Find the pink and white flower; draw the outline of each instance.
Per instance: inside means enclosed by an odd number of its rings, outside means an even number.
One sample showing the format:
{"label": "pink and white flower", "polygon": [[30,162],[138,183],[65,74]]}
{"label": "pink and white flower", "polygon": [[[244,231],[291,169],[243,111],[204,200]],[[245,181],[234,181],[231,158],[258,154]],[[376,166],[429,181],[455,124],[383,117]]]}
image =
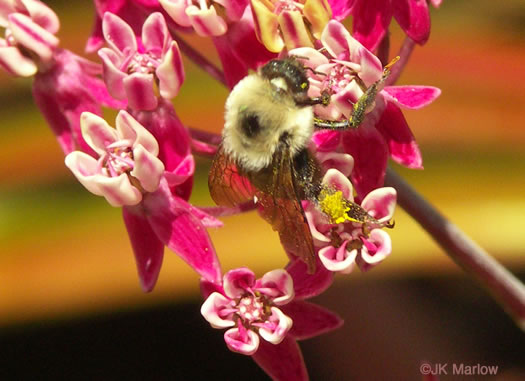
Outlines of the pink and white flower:
{"label": "pink and white flower", "polygon": [[322,131],[315,134],[313,139],[317,146],[317,150],[327,152],[336,150],[351,154],[357,163],[351,178],[360,197],[383,184],[388,154],[395,161],[410,168],[422,168],[422,157],[414,137],[399,107],[417,109],[426,106],[439,96],[440,90],[434,87],[420,86],[390,86],[382,87],[383,68],[378,58],[351,36],[342,24],[333,20],[328,23],[321,36],[321,42],[326,54],[309,47],[291,50],[288,54],[307,58],[302,62],[316,72],[311,74],[309,95],[315,97],[327,91],[331,96],[331,102],[328,107],[316,106],[314,110],[319,117],[331,120],[349,119],[353,115],[354,105],[371,85],[377,84],[378,91],[372,106],[364,110],[365,115],[358,129],[349,129],[345,131]]}
{"label": "pink and white flower", "polygon": [[103,61],[104,75],[104,80],[110,94],[117,99],[127,99],[130,108],[140,110],[153,110],[158,106],[157,89],[161,97],[169,100],[176,96],[184,80],[185,75],[180,52],[177,43],[171,39],[165,20],[161,13],[154,13],[149,16],[144,23],[141,40],[137,39],[130,25],[114,14],[108,12],[104,14],[102,29],[105,39],[110,48],[100,48],[99,55]]}
{"label": "pink and white flower", "polygon": [[[333,223],[313,203],[305,202],[305,212],[319,257],[324,266],[330,271],[346,273],[351,272],[356,263],[364,271],[384,260],[391,252],[391,240],[388,234],[380,228],[388,225],[393,216],[396,202],[396,192],[394,188],[386,187],[373,190],[361,201],[361,206],[374,220],[366,221],[362,223],[355,222]],[[342,196],[349,201],[353,201],[353,192],[352,185],[346,176],[335,169],[329,169],[323,179],[323,183],[326,187],[342,192]]]}
{"label": "pink and white flower", "polygon": [[308,375],[297,340],[307,339],[333,330],[341,326],[343,322],[339,316],[317,305],[303,300],[318,295],[329,287],[333,279],[333,273],[318,265],[315,274],[307,274],[306,265],[300,260],[293,260],[285,270],[272,270],[256,281],[254,274],[249,269],[243,268],[232,270],[225,275],[222,284],[216,284],[206,281],[201,281],[201,292],[206,299],[200,311],[214,328],[230,328],[225,334],[226,345],[233,351],[252,356],[255,362],[274,380],[304,381],[308,380]]}

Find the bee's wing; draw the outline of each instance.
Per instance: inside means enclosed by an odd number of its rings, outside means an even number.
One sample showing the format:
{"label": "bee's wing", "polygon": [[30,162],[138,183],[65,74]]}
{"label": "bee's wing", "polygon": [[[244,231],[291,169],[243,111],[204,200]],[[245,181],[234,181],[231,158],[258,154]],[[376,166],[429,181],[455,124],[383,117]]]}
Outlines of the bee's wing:
{"label": "bee's wing", "polygon": [[293,164],[288,147],[277,151],[274,157],[272,174],[265,188],[261,192],[257,192],[258,203],[263,206],[262,215],[268,222],[272,224],[274,230],[278,231],[282,245],[288,251],[299,257],[307,264],[309,273],[315,272],[315,254],[312,236],[307,221],[304,211],[295,189],[293,177]]}
{"label": "bee's wing", "polygon": [[215,203],[220,205],[233,207],[242,203],[253,200],[255,193],[255,189],[246,177],[241,174],[235,164],[224,151],[220,145],[217,153],[214,159],[209,173],[208,184],[211,196]]}

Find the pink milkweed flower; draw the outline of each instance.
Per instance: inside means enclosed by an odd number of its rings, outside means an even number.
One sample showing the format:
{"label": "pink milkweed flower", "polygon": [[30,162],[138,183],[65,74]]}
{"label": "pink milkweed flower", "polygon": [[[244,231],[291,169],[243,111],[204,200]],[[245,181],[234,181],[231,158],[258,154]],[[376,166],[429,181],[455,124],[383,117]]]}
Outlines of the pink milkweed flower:
{"label": "pink milkweed flower", "polygon": [[54,35],[59,29],[59,20],[55,13],[42,2],[34,0],[3,0],[0,9],[0,27],[5,28],[5,39],[0,38],[0,66],[10,74],[14,76],[29,77],[37,73],[39,66],[48,65],[52,60],[59,43],[58,38]]}
{"label": "pink milkweed flower", "polygon": [[[393,16],[409,38],[417,43],[422,45],[428,40],[430,32],[430,16],[427,1],[423,0],[350,0],[345,2],[341,2],[336,0],[328,0],[331,4],[338,3],[338,7],[344,8],[341,12],[345,17],[349,13],[353,15],[353,33],[354,37],[370,50],[375,50],[386,33]],[[432,0],[431,3],[436,7],[440,6],[441,0]],[[337,18],[339,21],[343,18]]]}
{"label": "pink milkweed flower", "polygon": [[102,29],[104,36],[110,48],[100,48],[99,55],[103,61],[104,79],[109,92],[114,98],[122,100],[127,99],[130,108],[140,110],[152,110],[156,108],[158,103],[156,92],[158,85],[158,92],[163,99],[173,99],[177,94],[185,76],[180,52],[177,43],[171,39],[165,20],[161,13],[153,13],[145,20],[142,32],[142,39],[138,41],[131,27],[119,17],[109,12],[104,14]]}
{"label": "pink milkweed flower", "polygon": [[186,27],[192,27],[198,35],[206,37],[209,36],[219,36],[224,34],[228,29],[228,22],[234,22],[239,20],[248,4],[248,0],[215,0],[211,1],[195,0],[159,0],[159,2],[164,9],[178,25]]}
{"label": "pink milkweed flower", "polygon": [[201,312],[205,319],[215,328],[229,328],[224,335],[227,346],[232,351],[252,356],[255,362],[274,380],[304,381],[309,378],[297,340],[307,339],[333,330],[341,326],[343,322],[341,318],[332,312],[303,300],[319,294],[328,288],[334,278],[332,274],[320,265],[315,274],[308,274],[303,261],[297,260],[290,263],[285,270],[280,269],[268,272],[257,281],[252,271],[245,268],[231,270],[224,276],[222,284],[215,284],[205,281],[201,282],[202,293],[206,300],[202,306]]}
{"label": "pink milkweed flower", "polygon": [[[396,192],[394,188],[385,187],[373,190],[361,201],[361,207],[374,219],[363,223],[346,221],[341,223],[334,223],[312,203],[305,201],[305,212],[319,257],[325,268],[330,271],[345,273],[351,272],[356,263],[363,272],[381,262],[391,253],[391,238],[381,228],[388,225],[393,216],[396,203]],[[353,188],[348,178],[336,169],[329,169],[323,179],[323,183],[327,188],[342,192],[342,197],[353,202]]]}
{"label": "pink milkweed flower", "polygon": [[[203,277],[215,283],[220,279],[220,267],[213,246],[204,226],[216,226],[220,224],[216,219],[189,204],[183,199],[172,194],[165,176],[164,165],[158,158],[159,146],[153,135],[124,110],[117,115],[116,129],[111,128],[102,118],[90,113],[83,113],[81,119],[82,132],[86,141],[99,157],[96,159],[82,152],[73,152],[66,156],[66,165],[83,185],[91,192],[104,197],[113,206],[123,206],[123,215],[135,256],[140,280],[144,291],[152,291],[159,274],[165,245],[174,251]],[[182,183],[187,179],[183,175],[185,165],[181,163],[181,169],[178,174]],[[193,170],[186,172],[186,177],[192,177]]]}
{"label": "pink milkweed flower", "polygon": [[297,1],[289,0],[251,0],[251,7],[255,24],[255,29],[257,37],[269,51],[277,53],[281,52],[285,46],[288,50],[300,47],[313,47],[314,40],[318,39],[327,22],[332,18],[332,12],[328,0],[301,0]]}
{"label": "pink milkweed flower", "polygon": [[101,114],[101,104],[111,107],[125,107],[124,103],[114,101],[106,92],[104,84],[96,77],[101,71],[99,65],[88,61],[68,51],[58,48],[59,40],[53,35],[59,30],[59,20],[55,13],[42,2],[33,0],[4,0],[0,7],[0,26],[5,28],[6,39],[0,39],[0,66],[13,76],[34,77],[32,92],[36,103],[55,135],[64,153],[67,154],[76,149],[81,149],[86,152],[94,153],[81,137],[79,122],[80,114],[85,111]]}
{"label": "pink milkweed flower", "polygon": [[288,54],[308,58],[301,61],[315,71],[310,77],[309,96],[318,96],[326,91],[332,96],[329,107],[315,106],[314,110],[317,116],[331,120],[349,119],[353,114],[354,105],[369,87],[376,84],[379,90],[371,107],[364,110],[365,116],[358,128],[350,128],[343,132],[333,131],[322,131],[315,134],[313,139],[317,146],[317,151],[331,151],[338,150],[351,154],[356,163],[352,176],[353,182],[360,197],[383,185],[388,155],[397,162],[410,168],[422,168],[421,153],[404,117],[398,106],[415,109],[426,106],[439,96],[440,90],[434,87],[422,86],[385,86],[380,82],[383,76],[383,68],[378,58],[351,36],[342,24],[332,19],[322,33],[321,41],[325,54],[312,48],[300,48],[292,50]]}

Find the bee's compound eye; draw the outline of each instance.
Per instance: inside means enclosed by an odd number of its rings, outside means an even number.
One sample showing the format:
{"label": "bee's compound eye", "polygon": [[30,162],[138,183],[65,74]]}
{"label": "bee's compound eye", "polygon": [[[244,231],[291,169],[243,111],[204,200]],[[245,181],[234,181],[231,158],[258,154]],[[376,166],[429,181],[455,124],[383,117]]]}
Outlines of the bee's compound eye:
{"label": "bee's compound eye", "polygon": [[245,114],[242,119],[241,122],[241,127],[242,131],[246,137],[251,138],[252,138],[259,134],[261,127],[260,125],[258,116],[255,114]]}

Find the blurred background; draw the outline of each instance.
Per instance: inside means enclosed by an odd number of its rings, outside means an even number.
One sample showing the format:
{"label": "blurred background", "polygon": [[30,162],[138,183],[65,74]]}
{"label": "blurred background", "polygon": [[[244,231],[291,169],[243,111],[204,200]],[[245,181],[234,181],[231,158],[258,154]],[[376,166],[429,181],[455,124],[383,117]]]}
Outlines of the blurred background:
{"label": "blurred background", "polygon": [[[210,378],[227,380],[268,379],[249,358],[230,353],[225,347],[221,331],[212,329],[201,317],[197,275],[173,253],[167,250],[156,290],[144,295],[139,286],[134,260],[119,209],[112,208],[102,199],[87,192],[64,166],[62,152],[31,99],[31,80],[9,78],[0,74],[0,268],[0,379],[154,379],[199,380]],[[439,10],[432,9],[432,30],[429,42],[416,50],[399,83],[439,86],[443,93],[437,101],[422,110],[404,112],[423,152],[425,171],[410,171],[394,165],[395,169],[440,210],[521,279],[525,279],[525,3],[519,0],[496,1],[445,0]],[[499,366],[497,380],[525,380],[525,345],[523,334],[485,292],[463,273],[412,219],[398,208],[392,237],[394,250],[389,258],[370,272],[339,276],[332,288],[314,300],[339,313],[346,322],[341,330],[301,343],[312,380],[420,380],[420,362]],[[275,232],[254,213],[224,219],[226,227],[210,232],[224,270],[249,265],[258,275],[287,263]],[[175,102],[178,114],[186,124],[219,133],[227,91],[188,61],[186,82]],[[63,23],[59,35],[63,46],[81,55],[92,26],[93,7],[90,1],[48,1]],[[192,202],[197,205],[213,205],[207,190],[208,160],[201,159],[198,165]],[[216,62],[210,42],[197,37],[187,39]],[[404,36],[394,22],[391,56],[398,50]],[[440,379],[479,379],[447,375]]]}

